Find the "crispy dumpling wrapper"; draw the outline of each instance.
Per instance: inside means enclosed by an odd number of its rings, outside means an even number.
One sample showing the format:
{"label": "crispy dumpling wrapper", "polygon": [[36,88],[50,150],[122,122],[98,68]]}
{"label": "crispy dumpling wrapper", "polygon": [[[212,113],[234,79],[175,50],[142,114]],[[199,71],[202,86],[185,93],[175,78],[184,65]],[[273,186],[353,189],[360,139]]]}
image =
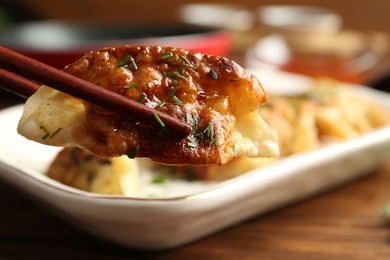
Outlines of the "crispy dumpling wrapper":
{"label": "crispy dumpling wrapper", "polygon": [[273,157],[279,155],[276,132],[266,124],[257,110],[266,100],[266,95],[259,81],[251,74],[232,61],[222,57],[190,52],[182,49],[155,46],[147,47],[137,47],[125,46],[116,48],[107,48],[91,52],[63,70],[105,88],[176,117],[190,124],[192,128],[190,135],[185,137],[174,135],[167,129],[155,127],[128,117],[115,113],[44,86],[27,100],[24,111],[18,127],[18,132],[29,139],[49,145],[69,147],[76,146],[87,150],[99,156],[114,157],[125,155],[132,157],[149,157],[154,161],[166,164],[191,165],[223,164],[238,156],[261,157]]}
{"label": "crispy dumpling wrapper", "polygon": [[102,194],[119,195],[134,197],[140,196],[141,192],[140,185],[140,174],[138,164],[135,160],[131,160],[126,156],[111,158],[100,157],[90,154],[85,150],[74,147],[72,148],[65,148],[59,152],[48,168],[47,172],[47,176],[64,184],[83,190],[90,192]]}

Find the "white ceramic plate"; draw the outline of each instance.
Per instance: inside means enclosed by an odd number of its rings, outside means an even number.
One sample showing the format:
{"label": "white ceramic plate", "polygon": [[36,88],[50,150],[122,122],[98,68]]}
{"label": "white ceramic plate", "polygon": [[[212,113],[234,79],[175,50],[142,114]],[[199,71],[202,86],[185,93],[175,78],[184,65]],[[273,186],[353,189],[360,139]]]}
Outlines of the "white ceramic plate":
{"label": "white ceramic plate", "polygon": [[[22,111],[21,105],[0,111],[1,134],[0,139],[0,176],[29,194],[33,198],[50,207],[55,214],[66,219],[71,223],[98,236],[129,247],[147,249],[165,249],[181,245],[193,241],[254,216],[270,211],[329,189],[368,173],[375,167],[390,157],[390,125],[352,140],[327,146],[311,152],[289,157],[262,168],[254,170],[236,178],[218,183],[198,183],[190,187],[184,182],[180,184],[181,194],[169,193],[167,198],[137,199],[88,193],[61,184],[46,177],[42,173],[59,148],[44,146],[27,140],[16,133],[16,125]],[[287,74],[262,74],[261,79],[266,88],[270,86],[283,88],[283,84],[300,87],[310,83],[309,79]],[[357,90],[376,100],[390,110],[390,95],[362,87],[357,87]],[[188,188],[187,194],[181,192]]]}

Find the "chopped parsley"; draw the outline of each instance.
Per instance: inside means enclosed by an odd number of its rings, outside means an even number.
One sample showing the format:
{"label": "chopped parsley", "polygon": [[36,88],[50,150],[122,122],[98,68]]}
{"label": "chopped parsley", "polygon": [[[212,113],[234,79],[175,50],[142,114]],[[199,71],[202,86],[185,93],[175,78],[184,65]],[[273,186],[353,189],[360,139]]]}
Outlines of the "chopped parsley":
{"label": "chopped parsley", "polygon": [[139,146],[136,146],[132,147],[132,148],[127,155],[130,159],[134,159],[139,150]]}
{"label": "chopped parsley", "polygon": [[238,78],[231,78],[230,81],[233,82],[237,82],[238,80]]}

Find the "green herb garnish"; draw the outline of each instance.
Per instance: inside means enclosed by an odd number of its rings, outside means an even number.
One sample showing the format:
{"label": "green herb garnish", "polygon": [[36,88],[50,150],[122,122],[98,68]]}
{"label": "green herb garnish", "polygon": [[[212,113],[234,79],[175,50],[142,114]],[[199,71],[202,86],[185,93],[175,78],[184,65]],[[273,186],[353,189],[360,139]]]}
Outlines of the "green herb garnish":
{"label": "green herb garnish", "polygon": [[163,72],[164,75],[170,78],[174,78],[176,76],[171,72]]}
{"label": "green herb garnish", "polygon": [[179,70],[179,74],[183,74],[185,71],[185,67],[187,66],[183,65],[182,65]]}
{"label": "green herb garnish", "polygon": [[123,67],[127,68],[129,67],[127,63],[130,61],[130,65],[131,69],[136,70],[134,71],[138,70],[138,67],[133,57],[129,55],[128,55],[124,57],[117,65],[118,68]]}
{"label": "green herb garnish", "polygon": [[41,125],[40,128],[41,129],[45,132],[43,136],[40,138],[43,140],[47,138],[52,138],[59,133],[62,129],[63,128],[59,128],[51,134],[50,133],[45,127]]}
{"label": "green herb garnish", "polygon": [[182,75],[178,72],[174,72],[173,74],[177,77],[184,80],[187,80],[187,78]]}
{"label": "green herb garnish", "polygon": [[209,123],[208,125],[203,132],[210,140],[210,146],[214,144],[217,144],[218,137],[216,136],[215,135],[214,131],[214,127],[212,123]]}
{"label": "green herb garnish", "polygon": [[217,73],[213,70],[211,68],[209,75],[210,73],[211,78],[215,80],[219,79],[218,78],[218,77]]}
{"label": "green herb garnish", "polygon": [[166,52],[163,54],[164,55],[160,57],[160,60],[163,60],[168,59],[173,56],[173,53],[171,52]]}
{"label": "green herb garnish", "polygon": [[50,135],[51,134],[47,132],[42,136],[42,140],[43,140],[49,137]]}
{"label": "green herb garnish", "polygon": [[187,65],[191,66],[191,64],[189,60],[184,56],[180,56],[180,57]]}
{"label": "green herb garnish", "polygon": [[182,75],[178,72],[163,72],[163,74],[170,78],[179,78],[185,80],[187,80],[187,78]]}
{"label": "green herb garnish", "polygon": [[173,65],[176,64],[176,63],[178,59],[178,57],[176,56],[174,56],[172,61],[171,62]]}
{"label": "green herb garnish", "polygon": [[231,78],[230,81],[233,82],[237,82],[238,80],[238,78]]}
{"label": "green herb garnish", "polygon": [[139,146],[134,146],[134,148],[133,146],[127,155],[130,159],[134,159],[139,150]]}
{"label": "green herb garnish", "polygon": [[137,83],[133,83],[129,85],[126,85],[122,88],[127,89],[138,87],[138,84]]}
{"label": "green herb garnish", "polygon": [[124,57],[117,65],[118,68],[123,67],[124,67],[128,64],[126,63],[132,58],[130,57],[132,56],[128,55]]}
{"label": "green herb garnish", "polygon": [[182,106],[183,106],[183,104],[181,100],[175,96],[173,96],[173,100],[175,105]]}
{"label": "green herb garnish", "polygon": [[163,107],[166,103],[167,102],[163,101],[161,102],[156,106],[159,108]]}
{"label": "green herb garnish", "polygon": [[137,153],[138,153],[139,147],[137,146],[135,147],[133,147],[127,155],[130,159],[134,159]]}
{"label": "green herb garnish", "polygon": [[190,136],[188,136],[187,139],[187,145],[192,148],[197,148],[197,144],[195,138]]}
{"label": "green herb garnish", "polygon": [[166,182],[166,177],[161,175],[155,175],[154,177],[153,175],[152,183],[157,184],[161,184]]}
{"label": "green herb garnish", "polygon": [[214,128],[212,123],[209,123],[208,125],[203,132],[204,133],[205,133],[207,137],[211,140],[215,139],[214,138]]}
{"label": "green herb garnish", "polygon": [[96,176],[96,171],[91,171],[89,172],[88,172],[87,177],[87,181],[90,185],[92,183]]}
{"label": "green herb garnish", "polygon": [[100,165],[111,165],[112,164],[111,160],[103,158],[104,159],[99,159],[97,163]]}
{"label": "green herb garnish", "polygon": [[209,144],[210,146],[214,144],[214,145],[218,146],[217,141],[218,141],[218,137],[216,135],[210,142]]}
{"label": "green herb garnish", "polygon": [[390,219],[390,202],[386,205],[385,210],[385,215],[389,221]]}
{"label": "green herb garnish", "polygon": [[171,98],[173,97],[175,92],[176,92],[177,89],[176,88],[172,88],[169,93],[168,95],[170,99]]}
{"label": "green herb garnish", "polygon": [[44,134],[41,138],[43,140],[49,137],[50,135],[50,134],[45,127],[41,125],[40,128],[40,129],[44,130],[45,133]]}
{"label": "green herb garnish", "polygon": [[130,61],[132,69],[136,71],[138,70],[138,67],[133,57],[130,57]]}
{"label": "green herb garnish", "polygon": [[198,129],[198,128],[202,121],[200,119],[200,121],[196,119],[195,120],[195,124],[191,130],[191,132],[189,133],[195,134]]}
{"label": "green herb garnish", "polygon": [[186,168],[185,175],[186,180],[191,181],[195,181],[197,178],[196,170],[192,167],[189,167],[187,170]]}
{"label": "green herb garnish", "polygon": [[59,133],[62,129],[63,128],[59,128],[49,137],[52,138]]}
{"label": "green herb garnish", "polygon": [[188,112],[187,111],[185,119],[186,123],[190,124],[191,122],[192,115]]}
{"label": "green herb garnish", "polygon": [[153,115],[156,120],[160,125],[160,126],[164,128],[165,126],[164,122],[161,120],[156,111],[153,111]]}
{"label": "green herb garnish", "polygon": [[144,93],[143,92],[137,100],[139,103],[143,103],[141,102],[146,98],[146,94]]}

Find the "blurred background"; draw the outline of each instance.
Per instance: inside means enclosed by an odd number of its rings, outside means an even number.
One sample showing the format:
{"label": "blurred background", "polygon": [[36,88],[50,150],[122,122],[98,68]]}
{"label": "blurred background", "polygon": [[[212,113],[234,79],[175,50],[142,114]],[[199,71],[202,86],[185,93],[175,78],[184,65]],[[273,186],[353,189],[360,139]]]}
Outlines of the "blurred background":
{"label": "blurred background", "polygon": [[64,0],[60,1],[42,0],[0,0],[0,44],[16,50],[60,68],[73,61],[89,50],[107,46],[130,44],[139,45],[154,44],[175,46],[217,55],[228,56],[248,68],[281,70],[300,73],[311,76],[328,76],[350,82],[373,85],[379,88],[387,88],[389,39],[390,29],[390,3],[385,0],[341,0],[337,1],[319,0],[280,0],[276,1],[258,0],[223,0],[205,1],[173,0],[157,1],[147,0],[139,1],[117,0]]}
{"label": "blurred background", "polygon": [[59,0],[55,1],[45,0],[2,0],[0,5],[15,12],[10,15],[18,20],[41,19],[58,19],[86,21],[121,22],[139,22],[152,23],[173,24],[180,21],[179,11],[182,6],[191,3],[202,3],[239,4],[252,10],[262,6],[279,4],[286,5],[313,5],[333,9],[345,18],[345,26],[352,29],[363,30],[380,30],[390,32],[389,13],[390,15],[389,4],[388,0],[364,0],[360,1],[350,0],[340,0],[336,1],[322,0],[228,0],[201,1],[177,0],[154,1],[150,0],[137,1],[119,0]]}

